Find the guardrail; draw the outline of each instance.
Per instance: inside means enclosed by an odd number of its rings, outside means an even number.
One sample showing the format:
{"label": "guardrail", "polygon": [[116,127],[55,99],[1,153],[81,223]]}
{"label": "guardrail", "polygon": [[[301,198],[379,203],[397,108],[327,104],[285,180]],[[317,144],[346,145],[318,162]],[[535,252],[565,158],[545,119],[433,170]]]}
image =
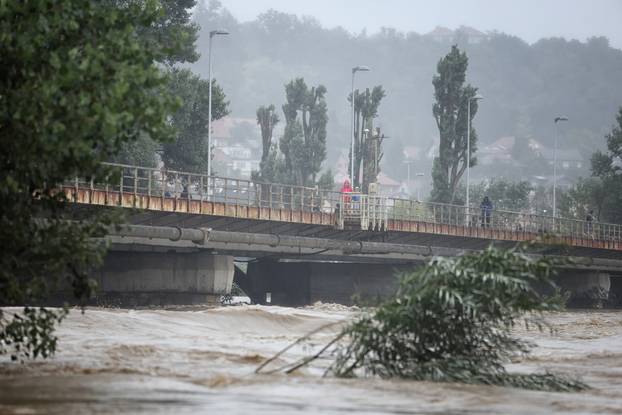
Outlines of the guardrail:
{"label": "guardrail", "polygon": [[177,171],[135,166],[113,163],[103,163],[111,168],[116,177],[111,176],[100,180],[96,179],[87,180],[78,178],[64,184],[64,188],[100,190],[105,191],[111,198],[118,197],[120,202],[121,195],[145,196],[188,201],[205,201],[265,208],[299,210],[299,211],[333,213],[340,202],[341,192],[322,190],[316,187],[311,187],[266,183],[249,180],[229,178]]}
{"label": "guardrail", "polygon": [[353,193],[344,194],[312,187],[268,183],[168,170],[110,163],[104,163],[118,174],[114,183],[108,178],[87,181],[78,177],[64,185],[64,189],[80,189],[103,190],[113,198],[118,196],[120,205],[122,195],[147,196],[165,199],[218,202],[252,207],[295,210],[305,212],[320,212],[334,215],[336,227],[360,226],[360,229],[386,230],[391,222],[403,221],[505,231],[520,233],[547,233],[573,238],[620,242],[622,238],[622,225],[552,217],[524,212],[516,212],[500,210],[484,211],[476,207],[469,207]]}
{"label": "guardrail", "polygon": [[581,239],[589,239],[622,242],[622,225],[555,217],[535,214],[527,212],[519,212],[500,210],[487,211],[479,208],[427,202],[423,202],[406,199],[391,198],[387,199],[388,219],[444,224],[447,225],[499,230],[503,231],[548,234],[564,236]]}

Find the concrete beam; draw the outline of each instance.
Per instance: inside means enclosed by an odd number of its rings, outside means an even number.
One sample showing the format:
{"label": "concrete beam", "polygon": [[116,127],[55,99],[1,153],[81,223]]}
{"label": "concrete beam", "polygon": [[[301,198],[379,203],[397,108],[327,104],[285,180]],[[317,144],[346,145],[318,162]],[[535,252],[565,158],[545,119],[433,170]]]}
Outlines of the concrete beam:
{"label": "concrete beam", "polygon": [[[130,225],[117,229],[111,229],[112,236],[107,237],[111,242],[118,245],[126,244],[137,245],[142,244],[152,246],[167,246],[180,249],[194,247],[212,250],[230,255],[251,256],[271,254],[294,258],[308,255],[335,258],[348,261],[356,261],[362,258],[384,261],[420,261],[436,256],[448,257],[462,255],[477,250],[422,245],[304,237],[298,236],[219,231],[205,228],[200,229]],[[609,272],[622,272],[622,259],[582,257],[534,252],[528,255],[535,257],[544,256],[563,259],[570,261],[562,268],[599,270]]]}

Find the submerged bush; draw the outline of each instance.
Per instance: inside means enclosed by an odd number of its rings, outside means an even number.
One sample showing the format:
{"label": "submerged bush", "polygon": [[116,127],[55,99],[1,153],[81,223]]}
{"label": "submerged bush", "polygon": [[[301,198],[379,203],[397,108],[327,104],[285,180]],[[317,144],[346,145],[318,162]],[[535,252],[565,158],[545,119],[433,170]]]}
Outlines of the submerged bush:
{"label": "submerged bush", "polygon": [[502,385],[545,390],[575,390],[587,388],[585,384],[569,378],[552,374],[512,374],[507,372],[504,366],[512,357],[529,351],[530,344],[511,335],[511,329],[517,324],[523,323],[541,330],[547,327],[541,312],[562,310],[564,301],[559,295],[547,296],[539,293],[544,292],[556,293],[557,289],[551,279],[556,264],[548,258],[529,258],[521,248],[502,250],[491,247],[483,252],[455,258],[438,258],[419,270],[401,275],[399,291],[395,298],[345,328],[340,337],[348,340],[337,350],[337,357],[330,370],[338,376],[354,376],[359,373],[387,378],[396,377],[418,380],[442,381]]}

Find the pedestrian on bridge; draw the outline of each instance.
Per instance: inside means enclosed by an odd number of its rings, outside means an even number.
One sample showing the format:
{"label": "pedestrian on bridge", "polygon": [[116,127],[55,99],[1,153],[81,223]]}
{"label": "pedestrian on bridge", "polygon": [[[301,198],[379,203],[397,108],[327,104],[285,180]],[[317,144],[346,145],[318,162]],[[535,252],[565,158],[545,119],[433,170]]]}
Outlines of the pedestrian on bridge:
{"label": "pedestrian on bridge", "polygon": [[586,232],[588,235],[592,235],[592,231],[593,227],[592,224],[594,220],[595,216],[594,215],[594,211],[595,210],[591,209],[586,216],[586,220],[585,218],[586,224]]}
{"label": "pedestrian on bridge", "polygon": [[344,204],[349,204],[351,197],[349,194],[352,193],[353,190],[351,186],[350,182],[348,178],[346,178],[341,189],[342,197]]}
{"label": "pedestrian on bridge", "polygon": [[490,227],[490,221],[492,213],[493,207],[493,205],[491,201],[488,196],[485,196],[482,201],[480,205],[481,213],[481,226],[484,227]]}

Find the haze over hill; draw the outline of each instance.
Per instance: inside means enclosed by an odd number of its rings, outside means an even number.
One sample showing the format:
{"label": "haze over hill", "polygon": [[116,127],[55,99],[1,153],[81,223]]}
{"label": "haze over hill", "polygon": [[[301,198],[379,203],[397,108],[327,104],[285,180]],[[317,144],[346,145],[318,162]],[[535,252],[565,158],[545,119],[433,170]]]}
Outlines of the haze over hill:
{"label": "haze over hill", "polygon": [[622,96],[622,51],[611,46],[607,38],[593,37],[584,41],[548,38],[530,44],[514,35],[497,32],[485,32],[466,27],[421,34],[385,28],[374,34],[353,34],[340,27],[326,28],[317,19],[269,10],[250,21],[242,22],[226,9],[214,2],[197,8],[194,20],[203,27],[197,48],[203,57],[191,69],[207,78],[208,31],[217,28],[226,28],[232,35],[218,38],[214,45],[214,76],[223,87],[230,101],[231,115],[237,117],[254,117],[257,107],[273,103],[279,110],[284,101],[284,84],[297,77],[304,77],[309,85],[324,84],[327,88],[329,166],[333,165],[338,154],[348,147],[349,106],[346,99],[350,89],[350,67],[363,64],[372,67],[372,72],[357,75],[356,86],[360,88],[382,85],[388,94],[380,106],[377,123],[390,138],[386,143],[384,170],[398,178],[406,174],[401,148],[414,145],[425,151],[436,141],[438,132],[432,113],[433,95],[432,80],[438,60],[455,44],[467,52],[469,59],[468,80],[485,98],[474,121],[482,147],[506,136],[536,140],[547,146],[553,145],[553,117],[562,114],[571,118],[563,132],[562,148],[576,150],[587,157],[596,149],[604,147],[604,136],[610,129]]}
{"label": "haze over hill", "polygon": [[622,33],[619,29],[619,22],[622,15],[622,3],[618,0],[601,0],[597,2],[558,0],[525,0],[519,1],[477,0],[437,0],[433,2],[422,0],[389,0],[382,2],[374,0],[342,0],[337,2],[330,0],[303,1],[281,0],[221,0],[223,5],[239,20],[245,22],[254,20],[259,15],[269,9],[295,14],[313,16],[326,27],[340,26],[353,33],[365,31],[370,34],[378,32],[383,27],[392,27],[405,32],[427,33],[437,26],[445,26],[454,29],[463,25],[475,27],[483,31],[500,31],[513,34],[531,43],[546,37],[560,37],[582,40],[595,36],[607,36],[615,47],[622,48]]}

